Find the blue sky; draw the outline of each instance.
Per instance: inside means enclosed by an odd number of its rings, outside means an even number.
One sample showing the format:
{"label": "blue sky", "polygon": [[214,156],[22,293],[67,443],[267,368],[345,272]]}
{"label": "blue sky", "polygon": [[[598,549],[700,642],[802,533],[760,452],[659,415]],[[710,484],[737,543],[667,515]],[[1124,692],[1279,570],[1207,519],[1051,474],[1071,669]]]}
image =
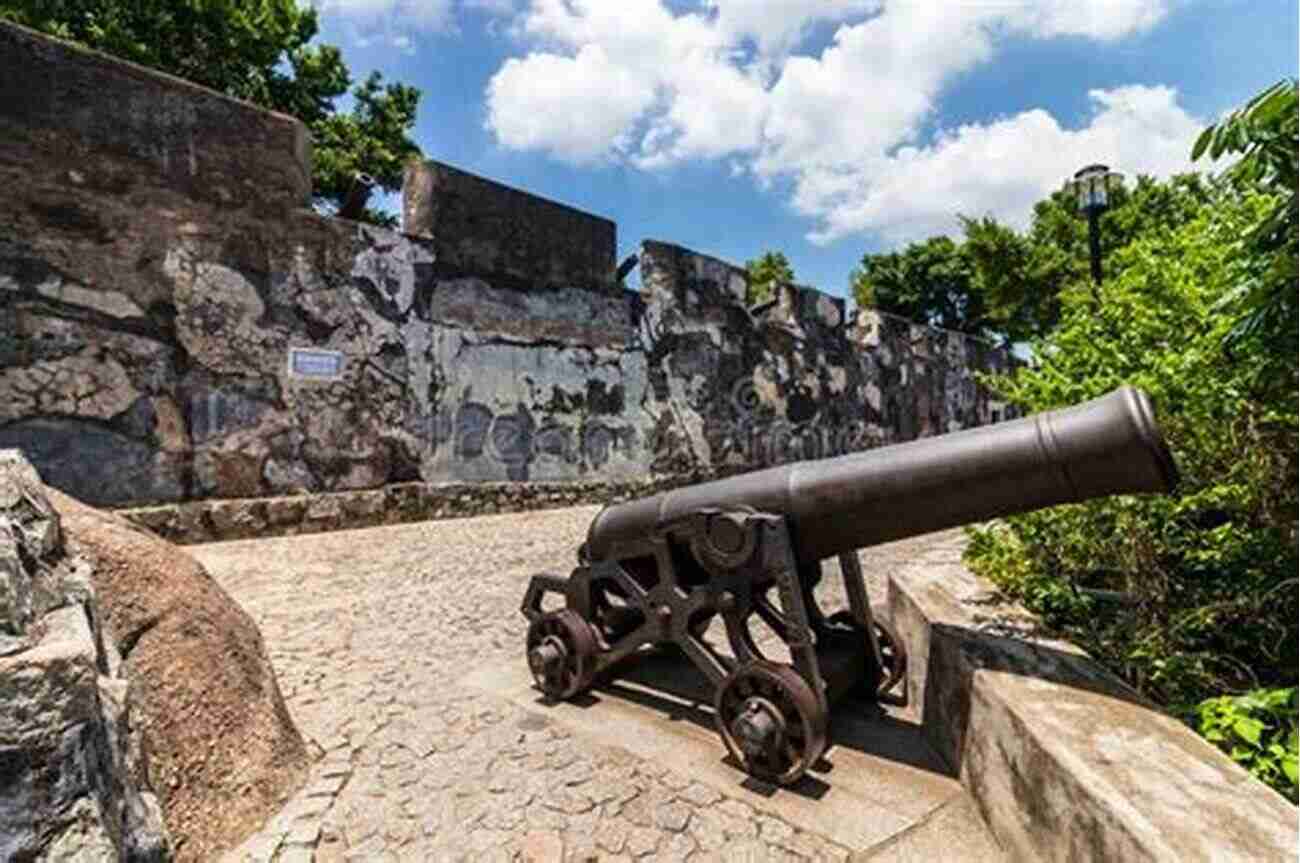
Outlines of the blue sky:
{"label": "blue sky", "polygon": [[863,255],[955,229],[955,214],[990,215],[1023,225],[1033,204],[1086,162],[1102,161],[1127,174],[1185,171],[1191,143],[1203,125],[1279,78],[1297,75],[1298,4],[1292,0],[911,0],[319,0],[322,39],[340,46],[356,79],[373,69],[423,90],[415,139],[429,157],[616,220],[622,257],[646,238],[667,240],[739,263],[770,248],[787,254],[800,281],[843,296],[850,270]]}

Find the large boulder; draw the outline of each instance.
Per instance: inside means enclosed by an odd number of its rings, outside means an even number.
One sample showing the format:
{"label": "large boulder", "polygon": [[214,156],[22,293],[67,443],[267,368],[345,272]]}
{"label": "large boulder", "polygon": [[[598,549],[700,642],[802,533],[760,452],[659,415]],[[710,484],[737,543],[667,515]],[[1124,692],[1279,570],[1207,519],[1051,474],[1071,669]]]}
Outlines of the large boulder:
{"label": "large boulder", "polygon": [[119,650],[122,676],[128,681],[133,725],[148,744],[147,780],[156,790],[177,860],[206,860],[243,839],[272,814],[303,784],[311,757],[287,711],[256,624],[193,558],[169,543],[115,515],[95,509],[46,486],[43,492],[61,524],[69,551],[83,561],[98,599],[103,641]]}
{"label": "large boulder", "polygon": [[254,621],[193,558],[175,546],[117,516],[93,508],[51,489],[48,496],[61,517],[71,545],[92,563],[94,584],[101,595],[106,629],[120,646],[126,671],[137,693],[137,719],[148,737],[151,753],[149,774],[158,792],[179,860],[207,860],[255,830],[302,786],[311,759],[304,741],[290,717]]}
{"label": "large boulder", "polygon": [[112,639],[105,637],[102,612],[88,562],[68,550],[58,517],[35,470],[14,450],[0,450],[0,706],[0,860],[166,860],[171,849],[157,798],[151,791],[131,683]]}

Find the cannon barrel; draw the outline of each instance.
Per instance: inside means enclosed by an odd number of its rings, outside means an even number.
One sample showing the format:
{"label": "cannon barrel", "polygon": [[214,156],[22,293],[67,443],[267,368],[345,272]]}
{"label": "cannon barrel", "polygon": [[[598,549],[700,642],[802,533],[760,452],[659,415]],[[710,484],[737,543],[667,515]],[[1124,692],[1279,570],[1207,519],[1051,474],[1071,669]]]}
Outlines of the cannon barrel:
{"label": "cannon barrel", "polygon": [[730,477],[606,507],[592,520],[586,545],[587,558],[596,562],[617,553],[618,545],[648,536],[661,525],[705,508],[728,509],[746,507],[787,516],[800,562],[809,562],[864,547],[955,526],[1113,494],[1172,491],[1178,473],[1145,393],[1127,386],[1080,405],[1019,419],[827,459],[804,461]]}

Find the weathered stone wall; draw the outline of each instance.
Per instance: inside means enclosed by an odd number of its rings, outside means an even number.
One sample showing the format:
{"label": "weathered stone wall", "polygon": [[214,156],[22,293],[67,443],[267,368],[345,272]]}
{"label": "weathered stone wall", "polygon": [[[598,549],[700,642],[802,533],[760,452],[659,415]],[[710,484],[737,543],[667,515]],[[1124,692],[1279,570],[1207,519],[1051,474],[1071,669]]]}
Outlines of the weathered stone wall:
{"label": "weathered stone wall", "polygon": [[916,325],[892,315],[864,309],[848,322],[844,301],[804,286],[781,286],[774,301],[752,309],[746,307],[744,270],[722,261],[659,242],[646,241],[640,255],[645,311],[642,329],[650,375],[646,407],[657,419],[650,457],[654,471],[762,466],[804,458],[820,458],[1006,419],[1008,409],[975,382],[975,371],[1006,371],[1013,360],[1007,351],[995,349],[962,334]]}
{"label": "weathered stone wall", "polygon": [[743,269],[672,245],[650,241],[642,244],[641,271],[645,308],[642,330],[646,342],[649,382],[646,409],[657,418],[649,460],[653,471],[669,472],[708,467],[739,468],[841,453],[867,446],[861,406],[852,395],[859,377],[858,359],[845,335],[843,301],[809,289],[784,286],[776,303],[764,311],[751,311],[744,303],[745,283]]}
{"label": "weathered stone wall", "polygon": [[474,277],[450,277],[430,284],[431,314],[428,330],[431,384],[436,390],[432,427],[426,439],[428,458],[420,477],[428,481],[572,480],[582,478],[629,478],[644,472],[642,453],[648,419],[640,409],[645,382],[644,352],[635,323],[639,314],[639,298],[628,292],[612,295],[575,288],[523,291]]}
{"label": "weathered stone wall", "polygon": [[258,108],[179,79],[64,43],[9,24],[0,24],[0,123],[5,131],[0,144],[0,169],[7,195],[17,191],[10,181],[22,179],[28,199],[34,192],[49,221],[76,223],[93,239],[113,243],[114,214],[83,206],[81,192],[101,192],[123,202],[154,203],[159,189],[221,209],[253,208],[270,214],[309,203],[311,188],[310,137],[297,120]]}
{"label": "weathered stone wall", "polygon": [[618,292],[615,277],[616,223],[434,161],[413,161],[406,166],[403,188],[403,231],[431,240],[440,267],[457,274],[490,276],[501,281],[516,281],[527,287],[573,287]]}
{"label": "weathered stone wall", "polygon": [[899,442],[1011,418],[1010,408],[977,382],[976,373],[1009,373],[1015,360],[1009,351],[956,332],[918,325],[900,317],[868,309],[859,311],[848,335],[861,364],[863,388],[857,395],[865,407],[868,430],[886,442]]}
{"label": "weathered stone wall", "polygon": [[406,225],[431,236],[405,234],[317,216],[303,207],[309,197],[306,134],[297,122],[7,25],[0,25],[0,171],[10,205],[0,209],[0,446],[22,448],[51,484],[91,503],[119,505],[373,489],[396,483],[537,482],[622,482],[717,472],[833,454],[998,419],[1001,408],[982,395],[970,371],[1006,363],[969,339],[873,314],[848,325],[843,301],[807,288],[785,287],[767,308],[747,309],[741,269],[667,243],[644,243],[640,293],[616,287],[614,223],[431,162],[411,166]]}

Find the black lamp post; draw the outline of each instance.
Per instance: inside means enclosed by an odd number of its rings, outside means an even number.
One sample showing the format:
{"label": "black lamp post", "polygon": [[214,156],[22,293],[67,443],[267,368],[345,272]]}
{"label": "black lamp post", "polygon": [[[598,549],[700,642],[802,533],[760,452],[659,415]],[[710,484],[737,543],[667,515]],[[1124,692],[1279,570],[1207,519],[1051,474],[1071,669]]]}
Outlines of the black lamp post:
{"label": "black lamp post", "polygon": [[1089,225],[1089,239],[1092,277],[1096,285],[1101,285],[1102,279],[1099,221],[1100,215],[1109,205],[1109,190],[1121,181],[1122,174],[1110,171],[1105,164],[1093,164],[1083,168],[1074,174],[1073,185],[1077,194],[1080,208],[1087,214]]}

